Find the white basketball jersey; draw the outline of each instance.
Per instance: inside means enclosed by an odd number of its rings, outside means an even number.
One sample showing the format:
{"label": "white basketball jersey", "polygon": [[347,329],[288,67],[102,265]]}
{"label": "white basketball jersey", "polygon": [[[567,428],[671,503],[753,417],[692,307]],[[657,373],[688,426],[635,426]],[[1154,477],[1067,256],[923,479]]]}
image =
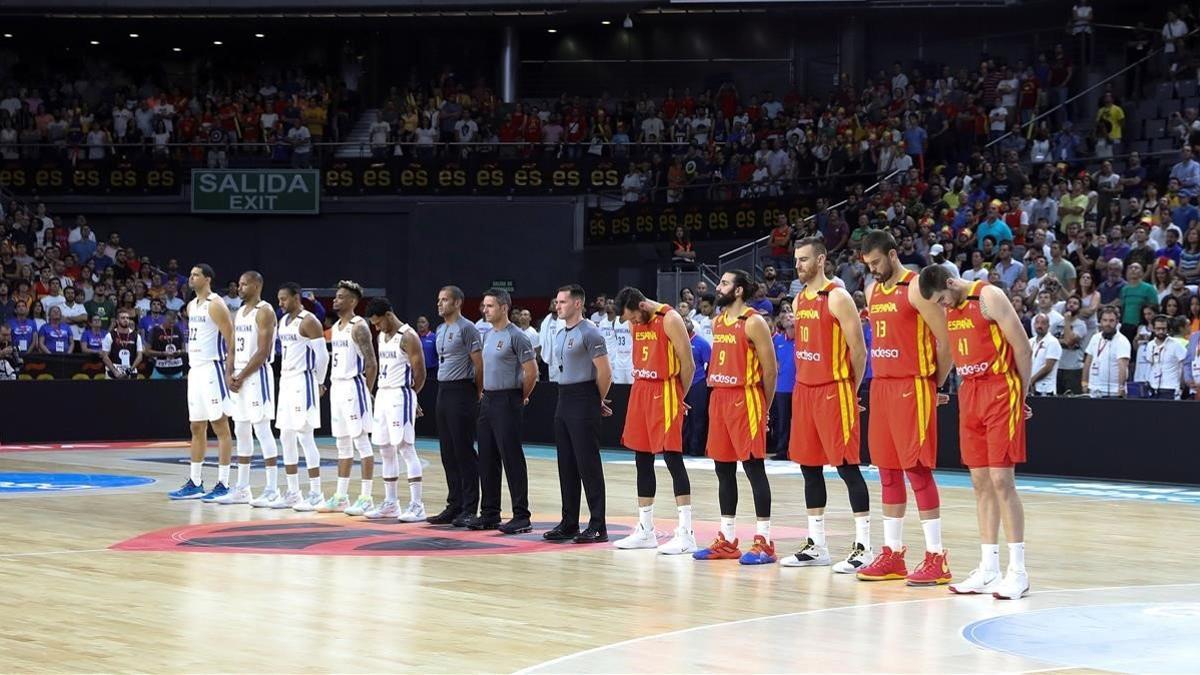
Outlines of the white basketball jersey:
{"label": "white basketball jersey", "polygon": [[[234,325],[235,343],[234,364],[235,368],[244,368],[258,348],[258,336],[257,313],[263,308],[273,312],[271,305],[261,299],[248,315],[244,315],[245,307],[236,310]],[[274,364],[275,356],[275,335],[271,335],[271,349],[266,364]]]}
{"label": "white basketball jersey", "polygon": [[225,354],[225,343],[218,327],[209,314],[209,302],[223,302],[219,295],[212,293],[202,300],[198,297],[189,302],[187,319],[189,331],[187,348],[190,368],[195,368],[198,363],[223,361]]}
{"label": "white basketball jersey", "polygon": [[614,370],[624,370],[632,368],[632,336],[628,322],[624,322],[617,318],[610,320],[606,317],[597,325],[605,339],[611,366]]}
{"label": "white basketball jersey", "polygon": [[300,328],[305,319],[313,315],[306,310],[301,310],[294,319],[288,314],[284,314],[279,323],[277,332],[281,348],[281,372],[309,372],[314,370],[316,365],[316,359],[310,344],[310,338],[305,337],[300,334]]}
{"label": "white basketball jersey", "polygon": [[412,370],[408,355],[402,346],[403,336],[408,333],[415,337],[415,333],[408,324],[401,323],[400,328],[389,340],[383,332],[378,336],[378,349],[379,369],[378,388],[385,389],[412,387]]}
{"label": "white basketball jersey", "polygon": [[355,316],[343,327],[340,320],[335,322],[331,330],[332,359],[331,366],[331,379],[353,379],[363,374],[363,356],[357,345],[352,338],[352,333],[358,325],[365,325],[365,320],[359,316]]}

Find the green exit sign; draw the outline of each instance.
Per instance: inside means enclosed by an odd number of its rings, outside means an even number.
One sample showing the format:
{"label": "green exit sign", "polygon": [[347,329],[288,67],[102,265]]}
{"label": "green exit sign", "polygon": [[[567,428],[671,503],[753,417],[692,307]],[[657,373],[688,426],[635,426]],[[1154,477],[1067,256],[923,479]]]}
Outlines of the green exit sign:
{"label": "green exit sign", "polygon": [[319,214],[320,191],[319,170],[262,169],[254,170],[226,169],[193,169],[191,184],[191,212],[196,213],[234,214]]}

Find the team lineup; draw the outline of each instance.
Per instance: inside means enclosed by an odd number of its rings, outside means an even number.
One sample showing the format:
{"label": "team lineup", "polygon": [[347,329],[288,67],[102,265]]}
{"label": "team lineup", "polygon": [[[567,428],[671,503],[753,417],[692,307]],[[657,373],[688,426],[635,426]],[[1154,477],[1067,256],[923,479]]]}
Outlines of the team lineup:
{"label": "team lineup", "polygon": [[[916,274],[899,263],[896,242],[888,232],[873,231],[863,239],[861,252],[874,281],[865,291],[872,338],[870,353],[853,298],[825,275],[826,249],[821,237],[798,241],[794,268],[805,289],[792,300],[796,348],[788,456],[803,472],[808,535],[799,552],[779,557],[771,533],[771,488],[766,469],[767,431],[779,371],[770,326],[749,303],[755,284],[737,269],[721,275],[711,327],[712,355],[706,373],[696,374],[687,322],[680,313],[628,286],[613,298],[606,329],[627,322],[632,349],[619,366],[600,327],[584,317],[585,289],[573,284],[559,288],[553,304],[560,327],[549,346],[558,395],[554,421],[562,520],[542,535],[545,540],[586,544],[607,542],[600,420],[613,414],[607,397],[612,383],[632,379],[621,443],[634,452],[638,522],[631,534],[611,543],[617,549],[656,549],[660,554],[793,567],[826,566],[864,581],[905,580],[909,586],[949,585],[951,592],[1018,600],[1030,591],[1024,560],[1024,515],[1014,482],[1014,466],[1024,461],[1031,345],[1005,294],[984,282],[962,282],[934,264]],[[285,282],[277,290],[278,311],[263,299],[264,277],[245,271],[237,281],[242,306],[232,312],[213,290],[213,268],[197,263],[189,275],[187,396],[191,431],[189,478],[170,498],[441,525],[514,534],[531,532],[528,473],[522,446],[523,410],[539,380],[534,345],[527,333],[508,319],[513,303],[506,290],[486,290],[481,304],[485,333],[461,315],[464,293],[453,285],[438,291],[437,364],[426,364],[420,337],[382,297],[368,300],[365,318],[356,313],[364,292],[354,281],[338,282],[328,343],[321,322],[302,306],[299,285]],[[975,491],[981,547],[980,565],[956,582],[942,543],[939,491],[933,473],[937,460],[937,407],[948,399],[938,391],[954,368],[961,380],[959,428],[962,457]],[[692,489],[683,457],[683,428],[694,374],[709,393],[706,453],[715,465],[721,526],[712,544],[701,548],[692,530]],[[437,370],[436,424],[447,487],[446,507],[427,515],[414,429],[428,366]],[[833,466],[846,486],[855,525],[847,553],[834,561],[825,528],[825,466]],[[870,359],[868,447],[882,484],[883,542],[878,552],[872,545],[870,495],[862,470],[860,389]],[[314,432],[322,423],[319,399],[327,394],[337,455],[337,489],[326,497]],[[669,472],[677,514],[671,538],[660,545],[653,516],[657,493],[655,461],[661,455]],[[923,554],[910,572],[902,532],[911,487],[925,540]],[[755,517],[753,535],[738,536],[738,463],[749,482]],[[210,426],[218,440],[218,483],[206,491],[201,474]],[[257,497],[251,493],[250,466],[256,438],[265,461],[265,482]],[[374,503],[375,446],[382,460],[385,500]],[[509,492],[513,517],[501,518],[502,476]],[[353,497],[350,473],[359,459],[361,488]],[[1001,570],[1000,527],[1008,544],[1008,566]],[[409,490],[406,500],[397,495],[402,463]],[[300,487],[299,462],[303,449],[308,489]],[[581,497],[590,512],[585,528],[579,527]],[[286,484],[277,484],[280,453]],[[278,357],[280,374],[277,388],[272,367]],[[237,477],[229,475],[236,445]]]}

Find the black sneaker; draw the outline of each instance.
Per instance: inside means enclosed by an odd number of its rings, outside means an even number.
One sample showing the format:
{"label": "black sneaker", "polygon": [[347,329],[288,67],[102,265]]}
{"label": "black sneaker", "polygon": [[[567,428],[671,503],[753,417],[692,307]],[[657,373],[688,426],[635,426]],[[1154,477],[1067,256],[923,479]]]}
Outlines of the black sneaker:
{"label": "black sneaker", "polygon": [[458,510],[451,507],[447,507],[441,512],[426,519],[426,522],[437,525],[450,525],[458,514]]}
{"label": "black sneaker", "polygon": [[500,525],[498,528],[500,532],[507,535],[511,535],[532,532],[532,527],[530,521],[526,518],[515,518]]}
{"label": "black sneaker", "polygon": [[452,519],[451,524],[455,527],[460,528],[467,527],[472,520],[476,518],[474,514],[465,512],[461,512]]}
{"label": "black sneaker", "polygon": [[576,544],[590,544],[607,542],[609,539],[605,530],[590,527],[585,530],[574,537],[573,542]]}
{"label": "black sneaker", "polygon": [[579,532],[577,528],[572,528],[568,525],[561,523],[542,534],[542,538],[547,541],[555,542],[572,541]]}
{"label": "black sneaker", "polygon": [[471,530],[497,530],[500,526],[501,522],[498,518],[494,519],[478,516],[469,519],[464,525]]}

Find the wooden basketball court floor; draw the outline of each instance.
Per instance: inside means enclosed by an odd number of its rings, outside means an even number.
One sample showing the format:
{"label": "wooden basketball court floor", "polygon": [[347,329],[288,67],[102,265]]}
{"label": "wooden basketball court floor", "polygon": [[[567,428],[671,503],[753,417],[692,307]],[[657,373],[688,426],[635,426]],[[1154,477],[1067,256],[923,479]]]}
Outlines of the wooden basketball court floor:
{"label": "wooden basketball court floor", "polygon": [[[1004,672],[1195,671],[1195,635],[1200,634],[1200,586],[1191,570],[1191,555],[1200,548],[1200,489],[1051,479],[1022,479],[1033,594],[1020,602],[953,596],[945,587],[914,589],[897,582],[866,583],[819,568],[749,567],[598,546],[543,545],[539,533],[557,521],[559,502],[552,447],[528,446],[532,506],[541,528],[517,539],[418,524],[366,523],[338,514],[316,515],[166,500],[186,472],[180,444],[0,448],[0,602],[5,620],[0,636],[0,672],[637,672]],[[974,504],[965,474],[939,470],[946,544],[956,577],[968,574],[978,560]],[[804,536],[803,483],[796,466],[771,462],[775,535],[781,555],[796,551]],[[610,533],[618,539],[634,521],[634,471],[630,454],[605,453]],[[699,539],[710,539],[717,519],[715,478],[706,459],[689,459]],[[829,473],[829,540],[834,553],[843,552],[853,531],[844,489],[835,474]],[[441,509],[445,486],[434,442],[421,440],[428,509]],[[669,477],[660,462],[657,525],[664,540],[674,523]],[[911,510],[905,532],[911,566],[922,548],[919,523]],[[740,533],[752,534],[749,487],[742,478]],[[880,546],[877,476],[871,471],[874,546]],[[118,487],[131,476],[143,476],[143,485]],[[332,489],[333,467],[325,468],[326,490]]]}

